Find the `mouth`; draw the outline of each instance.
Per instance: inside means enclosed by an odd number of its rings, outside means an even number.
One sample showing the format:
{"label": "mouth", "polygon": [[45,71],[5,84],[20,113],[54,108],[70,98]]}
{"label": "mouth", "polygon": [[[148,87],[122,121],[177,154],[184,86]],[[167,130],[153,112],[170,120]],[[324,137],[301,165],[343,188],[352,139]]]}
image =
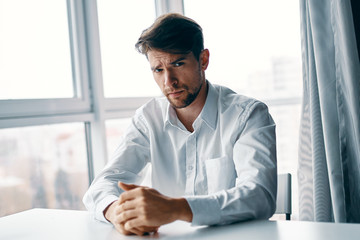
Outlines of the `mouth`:
{"label": "mouth", "polygon": [[185,91],[183,90],[180,90],[176,91],[168,93],[168,96],[172,98],[177,98]]}

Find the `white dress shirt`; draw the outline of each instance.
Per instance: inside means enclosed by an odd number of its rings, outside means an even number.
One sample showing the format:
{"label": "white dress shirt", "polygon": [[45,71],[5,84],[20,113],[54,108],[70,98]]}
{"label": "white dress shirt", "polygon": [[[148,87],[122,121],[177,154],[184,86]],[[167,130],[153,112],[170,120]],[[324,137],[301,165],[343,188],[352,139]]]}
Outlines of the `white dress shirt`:
{"label": "white dress shirt", "polygon": [[193,213],[192,225],[208,225],[223,224],[250,219],[269,218],[275,212],[277,184],[276,147],[275,124],[271,117],[265,104],[259,101],[239,95],[225,87],[213,85],[208,82],[209,87],[206,102],[200,114],[193,124],[194,132],[189,132],[179,120],[175,111],[165,97],[153,99],[138,109],[132,121],[112,159],[105,168],[95,179],[83,199],[85,205],[89,211],[93,211],[97,220],[106,221],[102,211],[112,202],[118,198],[122,191],[117,186],[118,180],[127,183],[141,184],[143,177],[143,170],[148,163],[152,164],[151,180],[153,187],[163,194],[172,197],[185,197]]}

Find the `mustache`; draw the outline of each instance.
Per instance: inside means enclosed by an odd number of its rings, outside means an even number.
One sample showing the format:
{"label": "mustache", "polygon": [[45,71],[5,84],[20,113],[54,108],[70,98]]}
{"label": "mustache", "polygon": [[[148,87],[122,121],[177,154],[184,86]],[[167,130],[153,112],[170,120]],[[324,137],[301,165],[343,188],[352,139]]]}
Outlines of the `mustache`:
{"label": "mustache", "polygon": [[178,86],[168,87],[164,89],[164,91],[165,95],[175,92],[184,90],[188,90],[189,89],[187,85],[181,85],[183,86]]}

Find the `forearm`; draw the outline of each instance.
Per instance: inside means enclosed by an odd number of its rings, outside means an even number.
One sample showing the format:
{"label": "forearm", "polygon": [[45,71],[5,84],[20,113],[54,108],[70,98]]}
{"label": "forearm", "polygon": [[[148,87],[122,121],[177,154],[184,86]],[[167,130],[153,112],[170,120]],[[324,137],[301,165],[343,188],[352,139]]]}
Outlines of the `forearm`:
{"label": "forearm", "polygon": [[186,197],[193,213],[192,226],[203,225],[221,225],[239,221],[254,219],[266,219],[270,217],[275,210],[275,198],[260,186],[255,186],[254,188],[247,186],[240,187],[236,187],[213,194],[205,196],[192,196]]}

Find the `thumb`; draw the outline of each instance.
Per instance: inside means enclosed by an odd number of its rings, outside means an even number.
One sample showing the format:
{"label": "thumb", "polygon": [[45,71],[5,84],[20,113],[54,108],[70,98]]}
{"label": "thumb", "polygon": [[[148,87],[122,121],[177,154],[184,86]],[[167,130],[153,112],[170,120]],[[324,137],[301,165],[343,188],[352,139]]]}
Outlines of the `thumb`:
{"label": "thumb", "polygon": [[119,187],[125,191],[127,191],[140,187],[137,185],[131,184],[127,184],[120,181],[119,180],[118,185]]}

